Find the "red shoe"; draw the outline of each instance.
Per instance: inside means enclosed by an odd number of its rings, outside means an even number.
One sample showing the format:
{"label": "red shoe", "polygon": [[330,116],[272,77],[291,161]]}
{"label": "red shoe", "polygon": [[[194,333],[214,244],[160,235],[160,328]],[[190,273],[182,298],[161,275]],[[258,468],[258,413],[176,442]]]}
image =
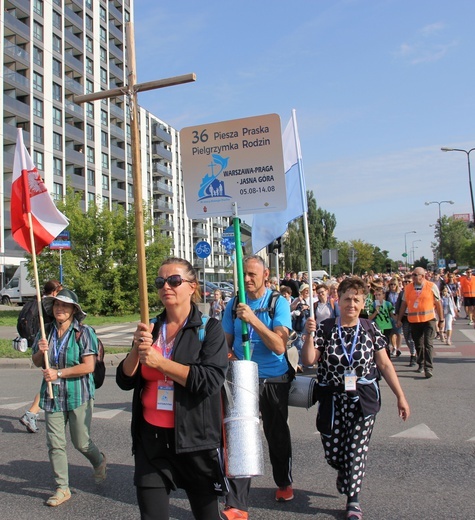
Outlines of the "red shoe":
{"label": "red shoe", "polygon": [[248,517],[248,512],[240,510],[239,509],[228,506],[227,506],[222,513],[227,520],[236,520],[243,519],[248,520],[249,516]]}
{"label": "red shoe", "polygon": [[284,487],[279,487],[276,492],[275,496],[275,500],[279,502],[289,501],[293,499],[294,497],[293,490],[291,485]]}

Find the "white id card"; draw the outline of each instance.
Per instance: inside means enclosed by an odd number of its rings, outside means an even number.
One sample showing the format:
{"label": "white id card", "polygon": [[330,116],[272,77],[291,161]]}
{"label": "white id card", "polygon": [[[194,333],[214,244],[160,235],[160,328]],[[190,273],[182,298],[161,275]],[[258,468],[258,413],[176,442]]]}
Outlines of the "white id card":
{"label": "white id card", "polygon": [[161,386],[159,385],[157,389],[157,410],[173,411],[173,394],[174,390],[173,386]]}
{"label": "white id card", "polygon": [[345,373],[344,377],[345,391],[355,391],[356,387],[357,377],[355,372],[351,370],[346,370]]}

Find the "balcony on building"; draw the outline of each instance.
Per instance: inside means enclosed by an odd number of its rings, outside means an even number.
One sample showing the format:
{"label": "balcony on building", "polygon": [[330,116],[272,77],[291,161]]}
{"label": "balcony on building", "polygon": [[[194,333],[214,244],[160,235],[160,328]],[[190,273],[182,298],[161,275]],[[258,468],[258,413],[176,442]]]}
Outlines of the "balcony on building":
{"label": "balcony on building", "polygon": [[[30,16],[26,15],[20,19],[11,13],[17,10],[12,10],[12,12],[8,11],[4,11],[5,36],[10,36],[8,35],[14,34],[18,35],[26,39],[26,40],[30,40],[30,29],[28,25],[21,20],[23,19],[28,20]],[[29,7],[27,11],[29,13]],[[17,14],[20,15],[20,13]]]}
{"label": "balcony on building", "polygon": [[173,195],[173,187],[165,182],[156,181],[154,182],[153,183],[153,192],[156,193],[164,194],[169,195]]}
{"label": "balcony on building", "polygon": [[123,129],[118,126],[114,124],[111,124],[110,127],[110,134],[118,138],[119,140],[124,141],[125,139],[125,133]]}
{"label": "balcony on building", "polygon": [[3,71],[4,90],[8,90],[8,86],[16,88],[21,90],[24,94],[28,94],[30,91],[30,83],[28,77],[22,73],[24,72],[26,74],[27,70],[22,70],[21,73],[4,66]]}
{"label": "balcony on building", "polygon": [[174,209],[172,204],[161,199],[154,199],[153,204],[153,210],[156,211],[170,213],[174,213]]}
{"label": "balcony on building", "polygon": [[83,45],[82,34],[83,34],[82,30],[76,28],[72,25],[68,26],[65,23],[65,28],[63,33],[65,40],[65,44],[70,43],[75,46],[78,51],[82,51]]}
{"label": "balcony on building", "polygon": [[160,228],[161,230],[170,231],[174,231],[175,229],[173,221],[169,219],[163,218],[157,218],[154,220],[154,224]]}
{"label": "balcony on building", "polygon": [[157,162],[153,162],[152,167],[152,172],[169,179],[173,179],[173,174],[171,169],[165,165],[161,163]]}
{"label": "balcony on building", "polygon": [[157,157],[157,156],[162,158],[170,162],[172,162],[173,159],[173,155],[171,151],[167,149],[163,146],[157,143],[153,143],[151,148],[152,154],[152,156]]}
{"label": "balcony on building", "polygon": [[152,131],[151,135],[152,141],[159,139],[171,145],[172,143],[172,138],[171,134],[164,129],[163,126],[158,123],[154,123],[152,127]]}
{"label": "balcony on building", "polygon": [[77,9],[79,10],[75,11],[69,7],[65,5],[63,10],[65,17],[77,27],[82,29],[83,23],[83,18],[78,13],[82,14],[82,10]]}
{"label": "balcony on building", "polygon": [[206,229],[203,225],[198,224],[194,224],[193,227],[193,237],[197,237],[204,238],[208,237],[208,233]]}
{"label": "balcony on building", "polygon": [[124,39],[124,34],[123,30],[118,27],[114,24],[112,20],[111,20],[109,24],[109,34],[115,36],[113,37],[120,41]]}
{"label": "balcony on building", "polygon": [[109,52],[114,55],[114,57],[118,58],[119,60],[123,60],[124,58],[123,54],[123,50],[120,46],[115,44],[114,40],[109,40]]}
{"label": "balcony on building", "polygon": [[[14,94],[16,92],[12,90],[4,93],[3,100],[3,109],[4,117],[9,116],[16,116],[18,120],[28,121],[30,118],[30,107],[29,105],[10,95],[10,93]],[[22,97],[22,99],[27,99],[27,96]]]}
{"label": "balcony on building", "polygon": [[112,120],[112,116],[114,116],[123,122],[124,120],[124,109],[117,104],[111,101],[109,105],[110,112],[111,118]]}
{"label": "balcony on building", "polygon": [[[84,69],[84,67],[82,61],[76,57],[75,56],[73,52],[73,48],[71,47],[67,50],[66,50],[64,54],[65,58],[65,65],[80,74],[82,74]],[[82,54],[78,53],[77,52],[76,56],[82,56]]]}
{"label": "balcony on building", "polygon": [[65,88],[66,89],[76,94],[81,95],[84,93],[84,89],[83,85],[79,82],[72,78],[65,78],[64,84]]}
{"label": "balcony on building", "polygon": [[[5,39],[5,43],[4,47],[5,55],[11,57],[17,63],[21,63],[25,66],[29,67],[29,63],[30,55],[25,49],[18,45]],[[4,61],[6,65],[7,60],[5,56]]]}

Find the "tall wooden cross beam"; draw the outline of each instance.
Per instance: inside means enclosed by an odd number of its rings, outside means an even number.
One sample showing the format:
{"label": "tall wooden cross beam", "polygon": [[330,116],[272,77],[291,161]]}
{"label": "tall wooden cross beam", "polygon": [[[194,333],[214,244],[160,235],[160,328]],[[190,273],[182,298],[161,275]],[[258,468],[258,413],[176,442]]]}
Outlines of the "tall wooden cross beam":
{"label": "tall wooden cross beam", "polygon": [[140,315],[142,323],[149,323],[149,318],[145,250],[144,223],[142,197],[142,185],[140,147],[140,137],[138,121],[137,98],[137,93],[195,81],[197,76],[193,73],[139,84],[136,81],[136,69],[134,35],[133,24],[128,21],[126,28],[128,79],[127,86],[74,97],[74,100],[77,104],[126,95],[129,99],[131,126],[133,190],[135,204],[135,223],[138,266],[140,309]]}

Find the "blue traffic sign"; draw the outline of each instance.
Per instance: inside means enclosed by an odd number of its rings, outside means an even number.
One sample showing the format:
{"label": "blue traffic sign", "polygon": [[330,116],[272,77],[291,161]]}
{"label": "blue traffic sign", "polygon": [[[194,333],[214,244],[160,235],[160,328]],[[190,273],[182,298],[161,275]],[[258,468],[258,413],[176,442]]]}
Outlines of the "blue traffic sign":
{"label": "blue traffic sign", "polygon": [[201,241],[196,244],[195,249],[196,254],[198,257],[203,259],[208,257],[210,255],[211,251],[211,246],[208,242],[204,241]]}

